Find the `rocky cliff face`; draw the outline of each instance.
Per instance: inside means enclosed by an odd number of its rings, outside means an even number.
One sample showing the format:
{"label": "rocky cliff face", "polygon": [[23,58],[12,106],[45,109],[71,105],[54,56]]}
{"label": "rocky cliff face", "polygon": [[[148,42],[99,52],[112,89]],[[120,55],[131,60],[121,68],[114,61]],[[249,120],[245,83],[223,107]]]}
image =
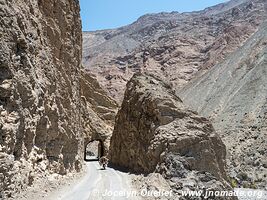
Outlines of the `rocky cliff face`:
{"label": "rocky cliff face", "polygon": [[264,6],[265,0],[234,0],[209,8],[202,11],[189,13],[165,13],[145,15],[132,24],[118,29],[83,33],[84,44],[83,53],[83,63],[97,78],[101,85],[108,91],[110,95],[116,98],[118,102],[122,101],[124,89],[127,82],[135,72],[142,71],[148,71],[159,76],[163,79],[176,87],[181,87],[204,70],[208,69],[223,60],[243,44],[257,29],[259,25],[263,20],[265,11]]}
{"label": "rocky cliff face", "polygon": [[83,70],[81,78],[81,102],[82,100],[81,107],[81,122],[83,130],[84,148],[91,141],[95,140],[99,140],[103,142],[104,148],[104,154],[107,154],[109,149],[110,141],[113,129],[118,106],[114,100],[107,96],[106,92],[102,89],[96,79],[90,74],[85,70]]}
{"label": "rocky cliff face", "polygon": [[267,42],[267,25],[265,22],[261,27],[243,46],[230,56],[223,62],[213,67],[209,72],[202,76],[197,78],[181,90],[177,92],[188,105],[195,109],[203,115],[211,119],[216,129],[223,138],[228,150],[228,163],[230,175],[238,181],[241,185],[254,187],[258,186],[263,188],[266,187],[266,179],[267,171],[266,158],[267,147],[266,143],[267,129],[266,119],[267,115],[267,76],[266,72],[267,60],[267,50],[266,46]]}
{"label": "rocky cliff face", "polygon": [[[210,189],[223,189],[227,188],[225,168],[225,147],[221,140],[208,120],[185,107],[183,103],[174,93],[169,86],[160,80],[149,75],[141,75],[136,74],[128,83],[123,102],[117,116],[114,130],[111,141],[110,154],[110,159],[113,164],[131,171],[142,173],[148,173],[157,172],[167,179],[174,190],[178,194],[181,189],[203,188]],[[188,186],[193,182],[192,187]]]}
{"label": "rocky cliff face", "polygon": [[63,1],[45,0],[20,1],[14,0],[0,0],[0,119],[0,198],[9,197],[26,186],[31,184],[35,177],[45,172],[53,172],[64,174],[70,171],[79,171],[81,167],[82,153],[82,139],[80,115],[80,88],[81,48],[82,44],[81,25],[79,11],[79,4],[77,0],[67,0]]}

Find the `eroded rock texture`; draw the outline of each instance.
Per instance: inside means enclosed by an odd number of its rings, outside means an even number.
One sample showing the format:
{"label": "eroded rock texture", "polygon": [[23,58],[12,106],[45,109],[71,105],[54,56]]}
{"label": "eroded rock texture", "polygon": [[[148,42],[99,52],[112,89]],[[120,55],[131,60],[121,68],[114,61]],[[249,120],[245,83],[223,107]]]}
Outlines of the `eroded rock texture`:
{"label": "eroded rock texture", "polygon": [[111,96],[116,98],[119,103],[122,101],[125,87],[127,82],[135,72],[142,71],[148,71],[159,76],[163,79],[176,87],[181,87],[197,75],[197,74],[210,68],[221,61],[237,49],[254,33],[265,18],[264,4],[267,0],[232,0],[230,1],[198,12],[184,13],[179,13],[175,12],[169,13],[149,14],[142,17],[132,24],[117,29],[83,33],[83,63],[97,78],[101,85],[108,91]]}
{"label": "eroded rock texture", "polygon": [[163,177],[167,179],[174,190],[178,194],[180,189],[206,188],[213,189],[220,189],[227,188],[225,168],[225,157],[226,151],[224,145],[211,124],[207,119],[201,116],[185,107],[183,103],[174,93],[169,86],[160,80],[149,75],[136,74],[127,84],[125,95],[121,108],[118,113],[111,141],[110,154],[110,159],[113,164],[131,171],[141,173],[146,173],[159,172]]}
{"label": "eroded rock texture", "polygon": [[267,64],[267,51],[266,47],[267,41],[267,23],[264,23],[261,27],[243,46],[230,56],[222,63],[215,66],[207,73],[191,82],[183,89],[177,92],[187,104],[212,121],[216,130],[220,133],[227,146],[228,152],[228,162],[229,174],[232,178],[236,179],[239,184],[245,187],[257,187],[266,188],[267,166],[266,162],[267,152],[267,145],[266,141],[267,133],[267,101],[267,74],[266,70]]}
{"label": "eroded rock texture", "polygon": [[94,140],[99,140],[103,142],[104,148],[104,154],[107,154],[108,152],[110,141],[114,125],[116,113],[117,113],[117,105],[114,100],[107,96],[106,92],[102,89],[96,79],[90,74],[84,70],[81,77],[81,101],[82,99],[81,108],[81,121],[83,129],[83,135],[85,148],[89,141],[90,142]]}
{"label": "eroded rock texture", "polygon": [[36,175],[49,171],[64,174],[70,171],[79,171],[81,167],[82,153],[82,138],[80,118],[80,86],[81,50],[82,43],[81,26],[79,11],[79,4],[77,0],[56,1],[52,0],[0,0],[0,119],[0,198],[10,197],[14,193],[31,184]]}

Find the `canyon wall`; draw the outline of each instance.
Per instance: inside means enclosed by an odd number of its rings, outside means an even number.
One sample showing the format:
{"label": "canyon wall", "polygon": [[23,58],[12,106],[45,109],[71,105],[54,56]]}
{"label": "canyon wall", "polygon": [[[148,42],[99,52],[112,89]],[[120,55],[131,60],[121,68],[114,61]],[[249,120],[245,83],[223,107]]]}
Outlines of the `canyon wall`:
{"label": "canyon wall", "polygon": [[83,139],[82,138],[80,114],[80,80],[81,70],[82,40],[79,1],[75,0],[56,1],[52,0],[0,0],[0,121],[0,198],[10,197],[15,193],[32,183],[36,176],[50,172],[65,174],[70,171],[77,171],[81,169]]}

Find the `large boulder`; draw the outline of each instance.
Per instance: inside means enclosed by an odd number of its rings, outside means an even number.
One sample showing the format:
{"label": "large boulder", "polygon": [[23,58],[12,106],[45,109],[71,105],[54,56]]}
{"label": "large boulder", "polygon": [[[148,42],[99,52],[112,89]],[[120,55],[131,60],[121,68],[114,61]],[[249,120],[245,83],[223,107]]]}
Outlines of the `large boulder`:
{"label": "large boulder", "polygon": [[173,187],[178,190],[178,187],[186,188],[192,177],[194,181],[193,186],[216,189],[220,190],[224,188],[228,188],[228,184],[226,183],[225,162],[226,151],[225,146],[220,138],[216,133],[211,123],[205,118],[200,116],[195,112],[185,107],[180,98],[176,96],[169,86],[158,79],[149,75],[135,74],[132,79],[128,82],[127,87],[122,105],[117,115],[113,134],[111,140],[110,155],[110,159],[113,165],[120,167],[133,172],[149,174],[147,173],[157,172],[161,174],[172,183]]}

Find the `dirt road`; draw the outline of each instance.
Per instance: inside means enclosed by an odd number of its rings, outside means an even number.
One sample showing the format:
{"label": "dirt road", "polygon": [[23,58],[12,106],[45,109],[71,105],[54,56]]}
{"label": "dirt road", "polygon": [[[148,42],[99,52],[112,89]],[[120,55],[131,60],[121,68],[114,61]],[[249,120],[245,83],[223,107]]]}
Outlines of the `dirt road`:
{"label": "dirt road", "polygon": [[121,172],[108,167],[106,170],[102,170],[99,165],[97,161],[95,162],[87,162],[86,164],[87,168],[87,172],[85,176],[80,180],[72,184],[67,187],[62,189],[50,197],[49,199],[64,200],[78,200],[76,199],[83,200],[123,200],[127,199],[132,200],[136,200],[140,198],[133,196],[128,192],[134,191],[131,185],[129,175],[126,173]]}

